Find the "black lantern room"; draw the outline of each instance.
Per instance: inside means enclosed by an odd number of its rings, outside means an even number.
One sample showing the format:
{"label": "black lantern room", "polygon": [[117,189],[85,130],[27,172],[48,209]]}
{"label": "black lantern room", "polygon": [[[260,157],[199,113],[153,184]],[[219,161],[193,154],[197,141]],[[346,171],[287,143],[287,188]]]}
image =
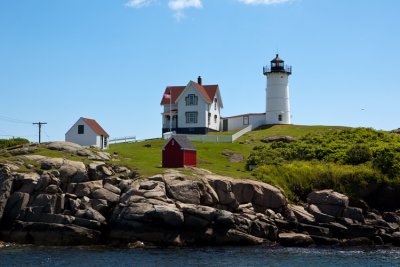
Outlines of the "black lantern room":
{"label": "black lantern room", "polygon": [[276,56],[272,61],[271,59],[271,65],[269,66],[264,67],[264,75],[268,74],[266,73],[277,72],[284,72],[290,75],[291,73],[291,66],[285,66],[284,62],[285,61],[281,59],[277,53]]}

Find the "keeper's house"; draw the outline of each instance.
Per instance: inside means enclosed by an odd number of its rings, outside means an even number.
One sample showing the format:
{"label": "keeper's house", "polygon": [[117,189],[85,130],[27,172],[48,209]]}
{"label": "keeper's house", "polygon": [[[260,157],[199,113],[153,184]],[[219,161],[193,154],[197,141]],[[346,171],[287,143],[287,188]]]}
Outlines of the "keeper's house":
{"label": "keeper's house", "polygon": [[65,141],[72,142],[84,146],[94,146],[100,149],[108,149],[108,143],[109,135],[94,119],[90,119],[81,117],[67,132],[65,135]]}
{"label": "keeper's house", "polygon": [[162,133],[173,131],[179,134],[206,134],[209,132],[220,131],[220,124],[221,122],[220,111],[223,105],[218,85],[202,85],[202,79],[199,75],[197,82],[191,81],[185,86],[169,86],[166,88],[161,101],[161,105],[165,108],[162,114]]}

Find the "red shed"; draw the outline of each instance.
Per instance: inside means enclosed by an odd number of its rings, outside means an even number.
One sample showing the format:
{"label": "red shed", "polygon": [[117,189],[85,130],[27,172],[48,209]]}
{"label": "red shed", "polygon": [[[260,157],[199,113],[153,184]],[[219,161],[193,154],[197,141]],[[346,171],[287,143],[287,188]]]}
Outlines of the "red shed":
{"label": "red shed", "polygon": [[178,168],[186,166],[196,166],[196,150],[192,143],[188,140],[186,136],[173,136],[163,145],[162,152],[162,166],[165,168]]}

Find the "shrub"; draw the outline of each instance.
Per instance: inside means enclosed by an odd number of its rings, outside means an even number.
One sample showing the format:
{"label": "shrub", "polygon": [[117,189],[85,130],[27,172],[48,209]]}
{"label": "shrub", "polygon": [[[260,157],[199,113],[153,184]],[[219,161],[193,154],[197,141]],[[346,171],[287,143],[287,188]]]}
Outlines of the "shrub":
{"label": "shrub", "polygon": [[275,165],[265,165],[258,168],[253,172],[254,176],[263,181],[281,187],[285,191],[289,199],[294,202],[305,201],[308,194],[315,190],[330,188],[334,190],[350,196],[361,197],[365,197],[375,190],[380,185],[385,182],[383,175],[369,166],[363,165],[351,166],[353,165],[341,165],[333,163],[326,163],[315,161],[306,162],[304,161],[297,161],[279,166]]}
{"label": "shrub", "polygon": [[345,159],[345,163],[353,165],[356,165],[364,163],[370,161],[372,157],[372,153],[369,147],[365,145],[361,144],[358,144],[351,147],[347,150]]}
{"label": "shrub", "polygon": [[376,151],[374,156],[373,165],[378,169],[384,174],[386,174],[391,178],[393,178],[399,175],[400,175],[400,156],[398,151],[397,151],[393,148],[384,148]]}
{"label": "shrub", "polygon": [[0,139],[0,149],[6,148],[18,145],[29,143],[29,140],[22,138],[17,138],[13,139]]}

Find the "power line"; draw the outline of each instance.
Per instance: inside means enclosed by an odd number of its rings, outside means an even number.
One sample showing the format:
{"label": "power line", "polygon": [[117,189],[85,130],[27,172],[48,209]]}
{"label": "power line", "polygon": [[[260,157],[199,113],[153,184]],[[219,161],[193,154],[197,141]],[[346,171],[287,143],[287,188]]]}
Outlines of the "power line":
{"label": "power line", "polygon": [[38,125],[39,133],[39,145],[41,142],[41,129],[42,125],[46,125],[48,123],[46,122],[39,122],[35,123],[31,123],[34,125]]}
{"label": "power line", "polygon": [[10,117],[2,115],[0,115],[0,120],[5,121],[12,123],[26,124],[30,124],[31,122],[26,121],[15,118]]}

